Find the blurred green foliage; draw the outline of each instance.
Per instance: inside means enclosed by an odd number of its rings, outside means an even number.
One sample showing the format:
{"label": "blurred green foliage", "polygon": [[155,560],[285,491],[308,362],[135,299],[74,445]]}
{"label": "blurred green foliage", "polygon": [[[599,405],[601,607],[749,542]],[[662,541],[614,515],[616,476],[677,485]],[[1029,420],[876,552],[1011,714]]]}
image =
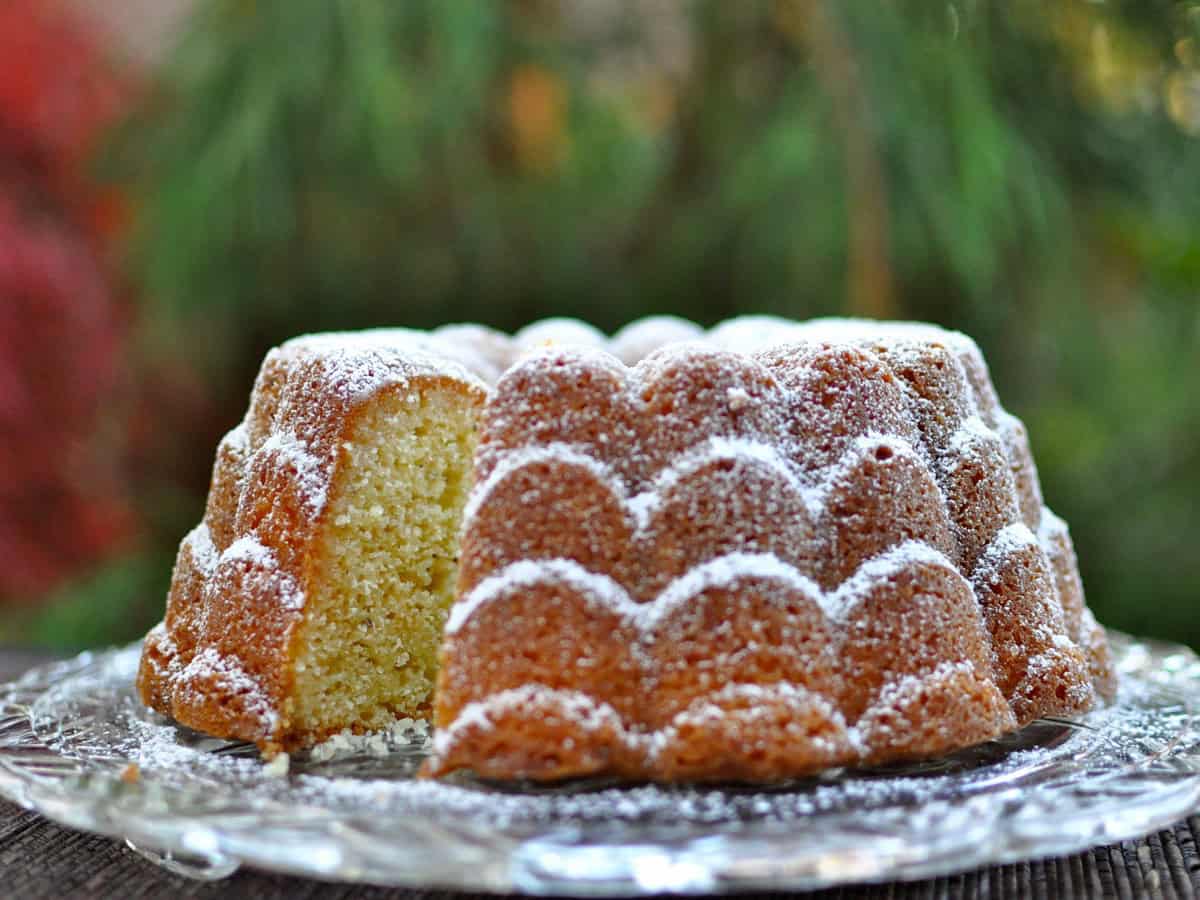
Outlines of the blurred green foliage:
{"label": "blurred green foliage", "polygon": [[[147,334],[164,340],[181,333],[224,404],[221,424],[232,425],[265,348],[303,330],[475,320],[509,329],[548,314],[580,316],[608,329],[648,312],[673,312],[708,322],[739,313],[768,312],[795,317],[840,313],[928,319],[969,332],[984,346],[1005,403],[1029,424],[1049,503],[1072,524],[1091,604],[1111,626],[1200,643],[1198,521],[1200,473],[1200,4],[1158,0],[890,3],[548,0],[207,0],[163,73],[161,88],[119,136],[106,164],[137,191],[139,211],[130,264],[144,294]],[[213,434],[193,448],[208,458]]]}
{"label": "blurred green foliage", "polygon": [[36,613],[29,614],[21,624],[23,639],[54,649],[66,651],[79,648],[125,643],[141,637],[146,629],[145,622],[161,618],[171,557],[162,553],[149,552],[124,556],[93,574],[58,590]]}

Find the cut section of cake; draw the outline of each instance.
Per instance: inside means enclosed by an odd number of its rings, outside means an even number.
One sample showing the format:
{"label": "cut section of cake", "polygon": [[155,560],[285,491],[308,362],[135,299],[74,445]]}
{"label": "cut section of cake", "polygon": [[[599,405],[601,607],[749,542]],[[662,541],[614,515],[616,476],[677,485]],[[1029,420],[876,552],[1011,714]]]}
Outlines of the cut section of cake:
{"label": "cut section of cake", "polygon": [[485,384],[425,336],[396,330],[296,339],[271,352],[263,363],[245,421],[225,438],[219,449],[204,521],[185,538],[178,555],[164,623],[147,635],[137,687],[148,704],[189,726],[219,736],[253,741],[269,752],[309,745],[339,731],[386,728],[396,717],[428,715],[435,680],[442,629],[457,577],[457,530],[470,482],[477,416],[486,396]]}

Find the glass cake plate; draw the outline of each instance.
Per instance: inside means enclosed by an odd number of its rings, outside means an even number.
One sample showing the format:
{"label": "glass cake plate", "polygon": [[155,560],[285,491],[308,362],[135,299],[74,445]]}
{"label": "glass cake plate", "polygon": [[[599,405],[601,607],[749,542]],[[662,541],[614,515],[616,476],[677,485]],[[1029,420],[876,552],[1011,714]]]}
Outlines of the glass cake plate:
{"label": "glass cake plate", "polygon": [[204,737],[143,709],[131,691],[139,647],[90,654],[36,670],[0,689],[0,793],[65,825],[126,839],[137,850],[180,874],[218,879],[245,865],[320,878],[397,885],[586,896],[633,896],[668,891],[700,894],[750,889],[804,889],[855,882],[922,878],[1025,858],[1064,854],[1163,828],[1200,807],[1200,661],[1190,650],[1110,633],[1121,676],[1118,701],[1077,721],[1040,720],[1018,734],[929,763],[869,770],[840,770],[780,787],[663,787],[592,780],[551,787],[497,785],[462,777],[431,783],[413,777],[428,748],[423,733],[398,729],[370,740],[343,741],[339,754],[293,754],[289,772],[262,763],[252,747]]}

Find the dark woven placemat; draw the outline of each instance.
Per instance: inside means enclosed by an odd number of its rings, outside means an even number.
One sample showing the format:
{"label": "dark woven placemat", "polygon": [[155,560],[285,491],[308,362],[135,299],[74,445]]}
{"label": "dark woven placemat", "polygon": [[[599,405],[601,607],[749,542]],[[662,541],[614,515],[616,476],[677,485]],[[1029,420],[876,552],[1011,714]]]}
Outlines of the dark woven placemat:
{"label": "dark woven placemat", "polygon": [[[207,883],[178,878],[147,861],[116,841],[63,829],[38,816],[0,800],[0,896],[38,900],[63,897],[292,898],[424,898],[462,898],[471,896],[438,891],[410,891],[328,883],[243,870],[220,882]],[[1200,858],[1197,854],[1196,837],[1200,816],[1144,840],[1119,844],[1064,858],[995,867],[957,876],[907,884],[855,887],[803,895],[824,900],[839,898],[920,898],[926,900],[957,898],[1094,898],[1194,898],[1200,885]]]}
{"label": "dark woven placemat", "polygon": [[[441,891],[411,891],[326,883],[244,870],[221,882],[205,883],[174,876],[125,847],[121,842],[65,829],[5,801],[0,801],[0,896],[33,899],[70,897],[287,898],[423,898],[461,898],[472,896]],[[1199,815],[1143,840],[1103,847],[1069,857],[994,867],[951,877],[904,884],[854,887],[797,896],[834,900],[838,898],[919,898],[923,900],[1031,898],[1117,897],[1123,900],[1143,897],[1192,898],[1200,891],[1200,854],[1197,849]],[[47,658],[43,653],[0,649],[0,681],[11,679],[28,667]]]}

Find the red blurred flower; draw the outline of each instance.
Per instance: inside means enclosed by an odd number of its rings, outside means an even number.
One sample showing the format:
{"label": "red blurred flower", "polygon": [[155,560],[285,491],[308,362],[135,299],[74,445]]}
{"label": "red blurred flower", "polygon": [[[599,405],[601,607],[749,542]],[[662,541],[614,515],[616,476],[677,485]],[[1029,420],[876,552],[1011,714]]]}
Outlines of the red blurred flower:
{"label": "red blurred flower", "polygon": [[133,529],[133,518],[120,479],[119,441],[103,430],[116,422],[111,413],[123,369],[125,326],[118,282],[106,263],[123,217],[120,197],[89,180],[88,160],[130,91],[106,66],[102,48],[56,4],[26,0],[1,0],[0,5],[0,598],[30,597],[107,553]]}
{"label": "red blurred flower", "polygon": [[32,179],[87,230],[105,238],[113,235],[124,221],[123,203],[115,191],[104,190],[88,178],[87,166],[105,129],[113,123],[132,95],[132,81],[116,75],[100,43],[61,4],[44,0],[5,0],[0,3],[0,165],[13,166]]}

